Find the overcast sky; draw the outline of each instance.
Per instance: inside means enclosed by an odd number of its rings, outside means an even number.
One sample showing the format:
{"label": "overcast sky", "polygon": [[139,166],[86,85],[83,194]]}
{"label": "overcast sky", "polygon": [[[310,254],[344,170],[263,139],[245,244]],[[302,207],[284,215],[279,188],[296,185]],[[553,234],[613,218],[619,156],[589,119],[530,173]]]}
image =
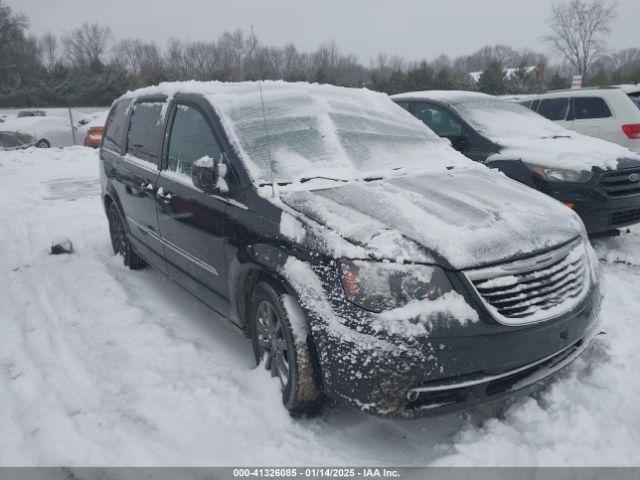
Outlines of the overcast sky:
{"label": "overcast sky", "polygon": [[[452,57],[473,52],[482,46],[503,43],[517,48],[528,47],[548,53],[547,47],[540,39],[547,31],[546,23],[554,0],[239,0],[4,0],[13,8],[26,14],[30,18],[32,32],[38,35],[49,31],[60,35],[84,22],[98,22],[109,26],[117,38],[135,37],[156,40],[163,43],[171,36],[191,40],[212,40],[225,30],[241,29],[249,32],[251,23],[255,25],[256,35],[263,44],[280,46],[290,41],[304,51],[312,50],[322,42],[335,40],[343,52],[356,54],[365,64],[379,52],[399,55],[407,59],[432,59],[442,53]],[[639,0],[618,0],[618,16],[614,23],[609,40],[610,48],[640,47]]]}

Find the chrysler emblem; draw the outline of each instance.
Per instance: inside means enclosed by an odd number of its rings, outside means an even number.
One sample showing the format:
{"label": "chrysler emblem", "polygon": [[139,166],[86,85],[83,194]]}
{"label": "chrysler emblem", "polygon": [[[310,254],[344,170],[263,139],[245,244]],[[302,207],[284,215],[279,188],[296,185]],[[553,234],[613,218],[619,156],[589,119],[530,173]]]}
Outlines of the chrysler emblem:
{"label": "chrysler emblem", "polygon": [[628,180],[632,182],[638,182],[640,179],[640,174],[635,173],[630,175],[629,174]]}

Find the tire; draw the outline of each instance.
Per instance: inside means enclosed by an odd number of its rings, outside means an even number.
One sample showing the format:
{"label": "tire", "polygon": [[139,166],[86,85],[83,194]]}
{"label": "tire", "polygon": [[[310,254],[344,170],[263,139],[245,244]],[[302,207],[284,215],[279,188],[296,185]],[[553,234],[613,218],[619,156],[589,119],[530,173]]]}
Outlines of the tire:
{"label": "tire", "polygon": [[49,142],[45,139],[41,139],[37,141],[34,146],[38,148],[50,148],[51,146]]}
{"label": "tire", "polygon": [[108,205],[107,211],[110,239],[114,254],[119,254],[123,257],[124,265],[133,270],[139,269],[145,266],[146,262],[134,252],[132,247],[128,239],[126,230],[119,211],[114,202]]}
{"label": "tire", "polygon": [[287,295],[282,287],[272,282],[260,281],[253,290],[249,310],[249,327],[255,359],[258,365],[264,362],[265,368],[270,372],[272,377],[277,377],[281,385],[283,404],[292,415],[317,415],[321,408],[321,391],[318,384],[317,370],[314,365],[311,350],[311,338],[307,335],[306,339],[294,338],[291,321],[304,321],[303,317],[291,319],[285,305],[285,296]]}

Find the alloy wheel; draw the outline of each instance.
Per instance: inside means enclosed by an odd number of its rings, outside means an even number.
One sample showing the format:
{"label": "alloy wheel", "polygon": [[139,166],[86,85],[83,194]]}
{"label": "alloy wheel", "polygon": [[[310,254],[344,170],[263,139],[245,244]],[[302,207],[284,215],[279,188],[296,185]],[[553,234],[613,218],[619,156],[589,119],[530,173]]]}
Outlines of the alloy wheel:
{"label": "alloy wheel", "polygon": [[288,385],[290,368],[289,361],[289,353],[284,335],[282,321],[273,305],[268,300],[262,300],[259,305],[256,312],[257,316],[256,320],[257,338],[260,351],[260,356],[265,360],[265,368],[270,371],[272,377],[278,377],[280,381],[283,392]]}
{"label": "alloy wheel", "polygon": [[110,237],[114,253],[124,255],[126,248],[126,234],[124,226],[116,209],[112,206],[109,211],[109,229]]}

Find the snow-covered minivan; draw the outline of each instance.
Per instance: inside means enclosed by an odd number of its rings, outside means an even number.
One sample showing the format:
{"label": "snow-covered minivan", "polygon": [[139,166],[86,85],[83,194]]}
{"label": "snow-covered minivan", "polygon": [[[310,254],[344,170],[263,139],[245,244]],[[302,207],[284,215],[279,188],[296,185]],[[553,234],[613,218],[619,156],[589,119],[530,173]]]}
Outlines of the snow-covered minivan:
{"label": "snow-covered minivan", "polygon": [[600,299],[597,262],[579,217],[556,201],[469,160],[383,94],[360,89],[284,82],[244,83],[190,82],[162,84],[128,93],[112,105],[100,151],[102,195],[113,249],[131,269],[151,264],[223,316],[251,339],[255,357],[280,383],[284,405],[293,413],[315,411],[325,395],[381,416],[406,417],[445,412],[503,397],[553,374],[585,351],[595,333]]}
{"label": "snow-covered minivan", "polygon": [[470,158],[502,172],[509,177],[555,198],[576,211],[582,219],[589,234],[619,234],[620,228],[640,222],[640,155],[624,147],[568,130],[514,102],[476,92],[458,91],[424,91],[393,95],[393,100],[403,106],[439,135],[449,139],[455,148]]}

